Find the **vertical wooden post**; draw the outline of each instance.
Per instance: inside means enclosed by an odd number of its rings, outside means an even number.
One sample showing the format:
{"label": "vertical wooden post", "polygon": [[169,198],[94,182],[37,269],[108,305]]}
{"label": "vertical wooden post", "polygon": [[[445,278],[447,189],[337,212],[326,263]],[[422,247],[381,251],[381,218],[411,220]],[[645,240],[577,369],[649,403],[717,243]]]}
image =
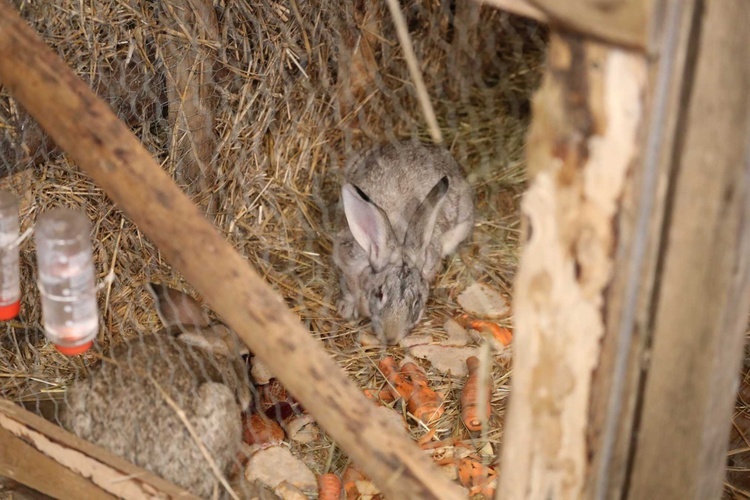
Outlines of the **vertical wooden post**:
{"label": "vertical wooden post", "polygon": [[704,2],[696,48],[695,75],[686,101],[680,141],[674,151],[668,215],[658,270],[659,285],[652,302],[651,337],[646,375],[642,387],[637,438],[628,485],[628,498],[719,498],[729,432],[750,299],[750,31],[750,4],[745,0],[727,0],[721,3]]}
{"label": "vertical wooden post", "polygon": [[531,182],[522,206],[527,238],[516,282],[515,311],[517,352],[510,409],[505,433],[499,498],[716,498],[718,494],[750,295],[750,40],[750,4],[739,0],[718,4],[693,0],[654,2],[650,23],[654,27],[649,57],[558,31],[551,36],[548,73],[536,98],[528,153]]}
{"label": "vertical wooden post", "polygon": [[614,258],[618,235],[616,222],[625,190],[629,187],[629,173],[640,154],[640,138],[646,116],[645,101],[647,62],[645,55],[593,41],[569,33],[553,32],[550,39],[547,76],[534,102],[534,120],[527,145],[531,183],[521,206],[527,232],[515,289],[516,350],[512,393],[502,460],[501,498],[582,498],[590,472],[587,433],[594,418],[589,412],[594,374],[600,361],[602,340],[606,330],[606,293],[615,271]]}

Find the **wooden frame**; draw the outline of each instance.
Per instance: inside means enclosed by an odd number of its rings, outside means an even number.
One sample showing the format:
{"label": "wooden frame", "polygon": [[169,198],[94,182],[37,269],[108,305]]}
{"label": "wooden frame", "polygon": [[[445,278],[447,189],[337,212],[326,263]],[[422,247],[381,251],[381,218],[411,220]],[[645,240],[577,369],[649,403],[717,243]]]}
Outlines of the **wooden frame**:
{"label": "wooden frame", "polygon": [[549,9],[543,11],[552,29],[546,82],[536,97],[528,153],[531,184],[522,204],[528,232],[516,284],[515,311],[517,348],[509,416],[506,427],[499,498],[718,498],[750,298],[750,38],[743,26],[750,24],[750,5],[745,2],[653,1],[647,45],[619,43],[643,49],[637,52],[597,40],[615,40],[580,24],[581,35],[557,28],[567,24]]}
{"label": "wooden frame", "polygon": [[119,497],[129,499],[178,497],[183,498],[196,498],[185,491],[160,478],[156,477],[126,461],[66,432],[58,426],[24,410],[12,403],[0,400],[0,470],[6,475],[41,492],[57,498],[81,498],[94,499]]}

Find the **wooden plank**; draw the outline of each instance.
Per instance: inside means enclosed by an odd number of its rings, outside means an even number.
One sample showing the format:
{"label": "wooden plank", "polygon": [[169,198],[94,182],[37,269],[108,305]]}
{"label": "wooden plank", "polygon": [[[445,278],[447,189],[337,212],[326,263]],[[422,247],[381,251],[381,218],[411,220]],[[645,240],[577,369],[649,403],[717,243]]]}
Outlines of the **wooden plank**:
{"label": "wooden plank", "polygon": [[591,472],[586,431],[593,421],[589,409],[593,373],[598,364],[606,317],[605,297],[613,274],[620,200],[630,181],[628,174],[640,155],[640,136],[645,117],[646,57],[642,54],[552,30],[548,52],[548,70],[543,86],[534,99],[534,116],[527,147],[530,186],[521,202],[526,236],[515,284],[514,310],[516,346],[510,405],[506,423],[498,499],[582,499]]}
{"label": "wooden plank", "polygon": [[570,29],[584,35],[612,43],[633,48],[645,49],[648,41],[648,28],[650,0],[602,0],[598,1],[584,0],[569,0],[562,2],[558,0],[528,0],[531,4],[540,9],[550,20],[550,24]]}
{"label": "wooden plank", "polygon": [[527,0],[464,0],[462,1],[475,2],[494,7],[508,12],[515,15],[529,18],[541,23],[545,23],[549,22],[548,16],[541,10],[532,4]]}
{"label": "wooden plank", "polygon": [[106,105],[62,62],[26,24],[6,1],[0,0],[0,82],[39,122],[60,147],[95,180],[157,246],[169,263],[182,273],[211,306],[237,333],[255,354],[279,379],[381,490],[393,498],[463,498],[462,489],[445,477],[403,430],[395,430],[354,385],[274,291],[221,236]]}
{"label": "wooden plank", "polygon": [[59,498],[85,498],[100,499],[117,497],[134,499],[145,498],[196,498],[184,490],[67,432],[61,428],[5,400],[0,400],[0,473],[43,493]]}
{"label": "wooden plank", "polygon": [[86,498],[94,500],[115,498],[93,484],[81,476],[52,459],[39,452],[20,438],[0,426],[0,473],[34,489],[42,493],[59,498]]}
{"label": "wooden plank", "polygon": [[573,31],[579,34],[622,46],[644,50],[648,46],[649,24],[652,0],[604,0],[598,1],[582,0],[464,0],[462,1],[475,1],[501,9],[514,14],[530,18],[540,22],[547,23],[556,28],[562,28]]}
{"label": "wooden plank", "polygon": [[652,55],[647,97],[648,113],[642,161],[633,164],[631,188],[625,190],[617,222],[618,238],[614,275],[606,297],[607,308],[606,329],[602,344],[602,355],[595,375],[590,408],[592,419],[587,438],[591,452],[592,468],[596,472],[590,476],[586,497],[605,498],[618,498],[623,487],[631,455],[632,439],[631,435],[640,393],[641,376],[644,368],[644,352],[650,342],[649,326],[652,313],[652,298],[656,284],[658,263],[663,237],[662,229],[674,149],[681,140],[682,129],[677,126],[684,116],[683,104],[693,73],[694,48],[691,41],[697,24],[696,0],[685,0],[681,2],[669,2],[668,8],[655,4],[653,31],[648,51]]}
{"label": "wooden plank", "polygon": [[745,0],[704,3],[695,78],[689,97],[682,141],[675,152],[673,200],[661,263],[660,286],[655,300],[650,364],[644,392],[628,498],[719,498],[726,450],[750,299],[750,94],[750,4]]}

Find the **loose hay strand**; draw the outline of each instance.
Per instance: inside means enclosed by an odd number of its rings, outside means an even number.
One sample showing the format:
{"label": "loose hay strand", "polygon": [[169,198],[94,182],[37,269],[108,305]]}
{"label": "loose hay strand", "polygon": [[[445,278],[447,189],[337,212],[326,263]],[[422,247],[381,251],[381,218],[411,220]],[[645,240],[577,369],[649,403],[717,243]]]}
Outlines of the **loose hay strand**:
{"label": "loose hay strand", "polygon": [[442,144],[443,139],[427,89],[415,54],[403,14],[402,14],[398,0],[387,0],[387,2],[396,30],[409,70],[412,79],[416,89],[419,101],[433,141],[436,144]]}

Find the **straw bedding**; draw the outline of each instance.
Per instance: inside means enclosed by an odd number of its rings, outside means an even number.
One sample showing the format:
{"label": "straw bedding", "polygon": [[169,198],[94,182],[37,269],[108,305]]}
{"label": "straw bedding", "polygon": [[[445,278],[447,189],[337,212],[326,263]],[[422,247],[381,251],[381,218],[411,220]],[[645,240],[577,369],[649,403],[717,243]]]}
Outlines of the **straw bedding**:
{"label": "straw bedding", "polygon": [[[356,339],[370,328],[367,321],[349,325],[334,309],[339,289],[331,258],[334,211],[344,161],[374,143],[411,137],[430,142],[430,135],[385,3],[333,1],[243,2],[217,1],[202,13],[184,12],[185,1],[152,2],[141,0],[15,2],[22,14],[65,61],[104,98],[162,164],[198,203],[228,240],[274,288],[358,386],[373,387],[383,383],[376,367],[383,348],[362,347]],[[477,218],[473,239],[449,260],[435,283],[425,318],[414,333],[444,338],[443,321],[459,313],[455,298],[468,284],[479,280],[510,296],[519,236],[518,199],[524,183],[524,138],[529,118],[529,96],[540,80],[546,33],[536,24],[487,8],[468,13],[436,0],[414,0],[403,4],[413,44],[444,141],[463,168],[476,193]],[[35,400],[44,392],[63,391],[69,381],[84,376],[110,346],[157,328],[159,323],[143,284],[156,281],[191,290],[136,227],[84,173],[62,155],[7,94],[0,94],[0,169],[6,169],[0,187],[21,194],[22,229],[31,228],[38,214],[61,205],[84,209],[91,221],[102,325],[96,348],[81,357],[65,358],[43,339],[33,244],[29,239],[22,246],[23,311],[19,319],[0,326],[0,395],[11,400]],[[446,412],[437,425],[440,437],[468,437],[458,417],[458,392],[463,380],[426,367],[432,387],[446,394]],[[341,469],[347,458],[326,438],[311,445],[293,445],[316,472]],[[509,365],[500,363],[493,368],[493,426],[486,438],[498,451],[509,378]],[[416,438],[426,429],[411,426]]]}

